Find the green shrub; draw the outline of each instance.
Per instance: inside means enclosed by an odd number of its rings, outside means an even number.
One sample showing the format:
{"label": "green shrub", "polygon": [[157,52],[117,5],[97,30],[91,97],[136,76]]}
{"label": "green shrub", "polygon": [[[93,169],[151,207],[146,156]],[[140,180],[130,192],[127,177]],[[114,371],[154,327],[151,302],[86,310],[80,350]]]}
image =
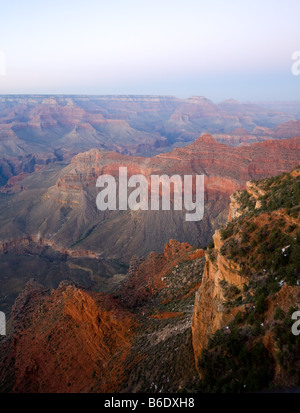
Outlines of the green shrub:
{"label": "green shrub", "polygon": [[213,249],[214,247],[214,243],[213,238],[209,243],[207,248],[209,249]]}
{"label": "green shrub", "polygon": [[255,310],[256,313],[261,315],[264,314],[267,308],[267,302],[266,297],[264,293],[261,293],[257,299],[256,303]]}
{"label": "green shrub", "polygon": [[276,307],[275,311],[274,312],[274,319],[275,321],[279,320],[283,320],[285,318],[285,314],[281,308],[280,307]]}
{"label": "green shrub", "polygon": [[219,329],[210,341],[208,347],[203,352],[201,357],[198,362],[198,367],[202,373],[203,378],[201,388],[207,392],[236,392],[255,391],[260,390],[267,386],[273,377],[274,363],[268,352],[262,343],[258,342],[254,344],[249,343],[241,330],[235,328],[228,334]]}
{"label": "green shrub", "polygon": [[231,222],[229,222],[225,228],[221,229],[221,236],[222,240],[225,240],[233,235],[234,231],[234,224]]}

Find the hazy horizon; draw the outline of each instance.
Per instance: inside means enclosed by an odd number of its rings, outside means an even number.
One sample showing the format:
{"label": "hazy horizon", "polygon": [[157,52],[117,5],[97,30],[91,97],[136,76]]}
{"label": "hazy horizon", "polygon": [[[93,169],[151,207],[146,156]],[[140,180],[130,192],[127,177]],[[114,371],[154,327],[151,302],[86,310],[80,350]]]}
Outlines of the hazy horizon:
{"label": "hazy horizon", "polygon": [[292,54],[300,49],[300,26],[298,20],[300,13],[300,2],[296,0],[261,1],[213,0],[160,1],[114,0],[107,2],[92,0],[67,0],[61,1],[13,0],[2,5],[0,20],[0,94],[131,95],[165,95],[186,98],[193,96],[204,96],[217,103],[231,98],[244,102],[283,101],[297,101],[300,90],[300,76],[293,76],[291,69],[293,63]]}
{"label": "hazy horizon", "polygon": [[186,96],[180,97],[175,95],[167,94],[163,95],[153,94],[102,94],[84,93],[80,94],[64,93],[10,93],[0,93],[0,97],[11,96],[15,96],[30,97],[34,96],[41,97],[45,96],[50,97],[60,97],[58,96],[67,97],[78,97],[82,96],[93,97],[120,97],[124,96],[131,97],[162,97],[180,99],[185,100],[195,98],[204,98],[210,101],[214,104],[219,104],[231,100],[235,100],[239,103],[244,104],[270,104],[298,103],[300,104],[300,99],[288,100],[240,100],[230,97],[220,100],[214,100],[209,98],[211,97],[196,95],[192,96]]}

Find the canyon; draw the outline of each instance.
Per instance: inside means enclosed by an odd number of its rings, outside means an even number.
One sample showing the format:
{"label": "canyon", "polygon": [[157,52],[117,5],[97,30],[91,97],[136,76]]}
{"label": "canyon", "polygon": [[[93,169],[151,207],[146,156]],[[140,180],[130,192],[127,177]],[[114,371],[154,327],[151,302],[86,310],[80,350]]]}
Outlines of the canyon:
{"label": "canyon", "polygon": [[182,99],[170,96],[117,96],[43,95],[0,95],[0,184],[4,184],[12,177],[21,172],[33,172],[33,167],[63,160],[68,161],[75,155],[93,148],[118,152],[123,154],[149,156],[172,150],[175,146],[184,146],[192,142],[203,133],[212,133],[219,142],[235,146],[245,145],[272,138],[282,139],[299,135],[299,122],[300,112],[296,102],[284,105],[274,105],[242,103],[231,99],[217,104],[204,97],[193,97]]}
{"label": "canyon", "polygon": [[[231,196],[228,222],[214,233],[213,239],[206,250],[196,248],[189,244],[171,240],[166,244],[162,253],[151,252],[146,258],[132,257],[127,275],[121,284],[110,294],[96,293],[67,281],[62,281],[56,289],[45,288],[31,279],[14,304],[7,337],[0,338],[0,357],[4,367],[0,373],[0,387],[2,391],[17,392],[198,392],[249,392],[299,386],[299,373],[300,354],[299,343],[290,330],[292,324],[291,313],[300,302],[299,271],[299,220],[300,172],[298,167],[292,172],[246,184],[246,190],[239,191]],[[294,194],[288,200],[286,193]]]}
{"label": "canyon", "polygon": [[[244,188],[248,179],[260,179],[287,171],[296,166],[300,157],[300,138],[294,138],[256,143],[249,146],[233,147],[219,143],[210,135],[202,135],[191,145],[149,158],[125,155],[115,152],[92,149],[74,156],[70,163],[56,162],[37,168],[31,173],[21,173],[2,188],[0,195],[0,238],[1,242],[0,269],[1,288],[0,293],[1,307],[10,313],[12,304],[27,282],[33,276],[50,288],[56,288],[62,278],[77,282],[97,292],[111,291],[124,277],[132,256],[146,257],[151,251],[160,252],[171,238],[200,247],[206,247],[215,230],[226,222],[231,193]],[[118,177],[120,165],[127,168],[128,177],[141,173],[149,182],[151,175],[204,175],[204,216],[202,221],[186,222],[185,210],[175,212],[171,205],[171,211],[98,211],[96,204],[98,189],[95,182],[102,173]]]}
{"label": "canyon", "polygon": [[[299,306],[299,209],[300,107],[297,103],[241,103],[231,99],[217,104],[203,97],[183,99],[167,96],[43,96],[0,96],[0,308],[8,316],[7,337],[0,337],[0,392],[227,392],[259,391],[269,388],[298,386],[299,344],[283,329],[290,328],[291,310]],[[128,179],[140,174],[149,185],[153,176],[170,176],[204,175],[204,215],[202,221],[186,222],[186,210],[174,210],[175,187],[171,189],[171,210],[98,210],[96,200],[100,190],[96,185],[98,177],[107,174],[116,179],[116,205],[119,205],[120,167],[126,168]]]}

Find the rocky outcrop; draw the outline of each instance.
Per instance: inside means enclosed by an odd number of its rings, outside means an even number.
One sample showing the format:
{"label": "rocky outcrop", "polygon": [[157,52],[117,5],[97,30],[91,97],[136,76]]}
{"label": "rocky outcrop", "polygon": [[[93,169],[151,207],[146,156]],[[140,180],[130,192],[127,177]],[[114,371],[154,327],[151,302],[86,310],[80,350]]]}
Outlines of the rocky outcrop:
{"label": "rocky outcrop", "polygon": [[124,377],[124,362],[130,348],[135,324],[133,316],[120,306],[117,301],[106,295],[88,292],[78,288],[70,283],[62,282],[58,288],[50,293],[35,283],[31,281],[17,300],[14,306],[12,314],[12,331],[6,340],[10,342],[9,350],[4,360],[7,365],[7,370],[2,371],[0,377],[0,385],[8,381],[7,376],[14,377],[12,391],[17,392],[102,392],[115,391]]}
{"label": "rocky outcrop", "polygon": [[[203,266],[204,252],[187,244],[170,241],[162,254],[151,253],[145,260],[133,259],[128,274],[128,280],[113,295],[94,293],[67,281],[60,282],[58,288],[50,290],[31,280],[16,300],[9,323],[8,334],[0,343],[0,391],[11,392],[119,392],[158,391],[162,389],[175,392],[187,386],[191,386],[196,377],[193,362],[193,353],[191,343],[191,325],[192,305],[196,289],[201,281]],[[169,370],[174,357],[174,369]]]}
{"label": "rocky outcrop", "polygon": [[[235,219],[240,217],[246,211],[244,210],[243,212],[241,200],[240,202],[241,191],[238,191],[230,196],[230,201],[228,219],[229,222]],[[252,198],[255,204],[253,209],[260,209],[262,206],[262,202],[260,198],[266,194],[266,191],[261,188],[253,181],[248,181],[245,188],[248,194],[249,198]]]}
{"label": "rocky outcrop", "polygon": [[171,239],[165,246],[163,254],[155,253],[150,253],[146,260],[137,262],[135,257],[132,260],[127,278],[121,288],[121,297],[128,307],[133,308],[139,307],[149,300],[161,290],[166,288],[165,275],[180,262],[191,260],[204,256],[204,250],[200,249],[195,251],[193,247],[187,243],[181,243]]}
{"label": "rocky outcrop", "polygon": [[[225,227],[215,232],[213,237],[214,245],[209,247],[205,256],[206,263],[201,285],[196,294],[192,325],[193,343],[195,362],[202,380],[211,391],[231,391],[235,388],[240,391],[257,390],[269,385],[277,387],[292,387],[298,384],[297,372],[300,364],[298,340],[292,333],[292,314],[299,308],[300,298],[298,255],[299,251],[299,167],[290,173],[257,182],[248,182],[245,191],[232,195],[228,223]],[[250,370],[250,376],[243,373],[245,353],[248,361],[253,357],[257,358],[259,354],[264,355],[265,364],[261,372],[259,365]],[[239,341],[244,348],[241,353],[233,346]]]}
{"label": "rocky outcrop", "polygon": [[248,285],[248,279],[240,275],[241,271],[238,265],[222,256],[220,250],[223,244],[221,237],[220,231],[216,231],[213,238],[215,247],[213,257],[206,253],[205,257],[206,263],[201,286],[196,294],[192,324],[193,342],[193,346],[195,355],[196,363],[207,343],[209,338],[218,330],[222,328],[226,328],[228,324],[241,309],[237,307],[232,309],[225,306],[228,299],[226,293],[233,287],[241,291],[244,284]]}
{"label": "rocky outcrop", "polygon": [[230,201],[228,217],[228,221],[232,221],[233,219],[237,218],[242,215],[240,208],[241,206],[237,198],[236,194],[234,194],[230,196]]}

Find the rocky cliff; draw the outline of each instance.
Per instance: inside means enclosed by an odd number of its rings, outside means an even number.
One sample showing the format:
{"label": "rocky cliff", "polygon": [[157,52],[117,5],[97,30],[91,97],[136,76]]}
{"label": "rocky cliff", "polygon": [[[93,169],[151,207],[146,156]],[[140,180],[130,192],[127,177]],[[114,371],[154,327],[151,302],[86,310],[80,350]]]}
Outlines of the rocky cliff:
{"label": "rocky cliff", "polygon": [[299,257],[300,226],[299,221],[300,188],[299,184],[300,173],[298,168],[291,173],[257,182],[248,182],[246,191],[241,191],[232,196],[228,224],[222,229],[216,232],[205,256],[206,260],[202,283],[196,295],[192,326],[193,342],[196,363],[205,391],[253,391],[271,386],[286,387],[299,385],[300,348],[299,341],[291,332],[292,319],[290,315],[300,307],[300,280]]}
{"label": "rocky cliff", "polygon": [[241,270],[238,264],[222,256],[220,250],[223,245],[221,237],[220,231],[216,231],[213,237],[215,247],[213,252],[209,251],[205,256],[205,268],[202,283],[196,294],[192,325],[193,339],[193,345],[196,362],[207,344],[209,339],[217,330],[227,327],[229,323],[242,308],[237,306],[233,308],[227,308],[226,304],[231,293],[242,290],[244,284],[248,284],[247,278],[241,275]]}

